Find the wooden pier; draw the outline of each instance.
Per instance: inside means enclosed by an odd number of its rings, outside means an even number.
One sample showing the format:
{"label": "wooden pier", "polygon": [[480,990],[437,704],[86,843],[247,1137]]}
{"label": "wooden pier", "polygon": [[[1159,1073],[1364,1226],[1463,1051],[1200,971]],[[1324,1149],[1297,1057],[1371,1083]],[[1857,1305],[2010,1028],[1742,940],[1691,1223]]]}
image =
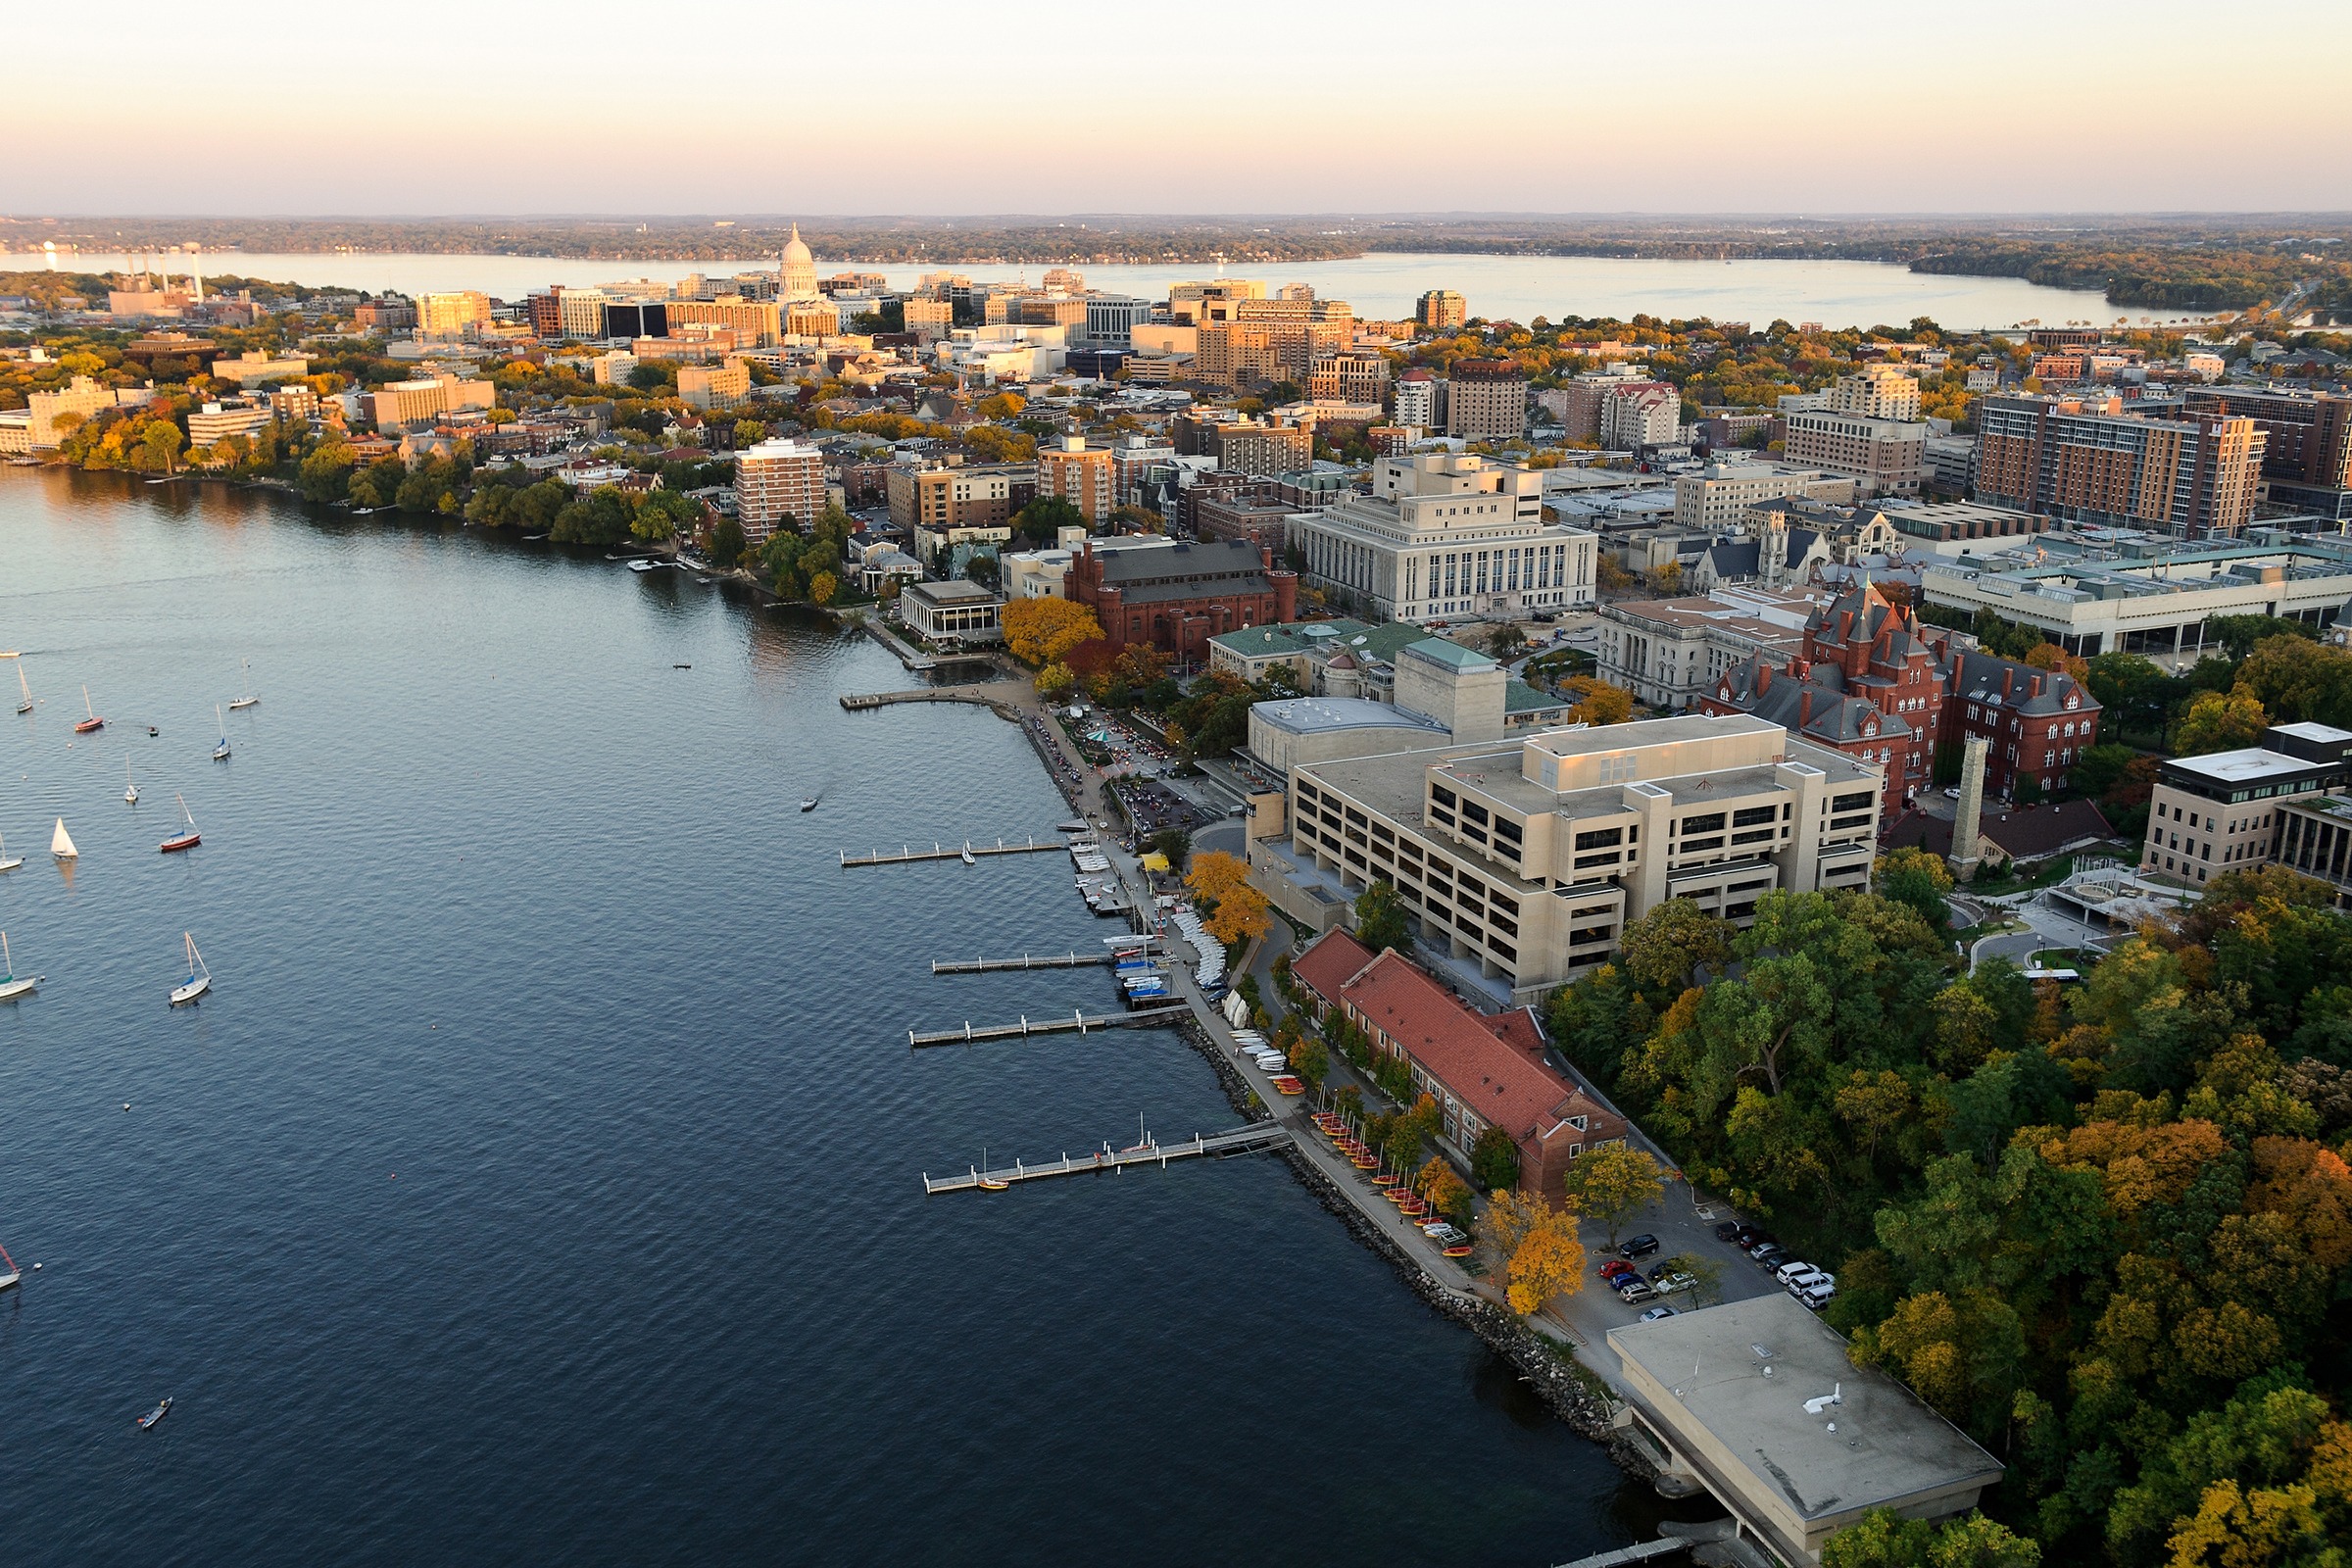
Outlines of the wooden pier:
{"label": "wooden pier", "polygon": [[1104,1015],[1088,1015],[1076,1010],[1070,1018],[1022,1019],[1014,1024],[976,1026],[968,1022],[960,1029],[928,1032],[908,1031],[910,1049],[986,1042],[996,1040],[1124,1027],[1147,1027],[1177,1021],[1192,1015],[1189,1005],[1179,1003],[1153,1008]]}
{"label": "wooden pier", "polygon": [[933,960],[931,967],[934,975],[983,973],[1007,970],[1054,969],[1107,965],[1113,963],[1118,956],[1106,949],[1099,953],[1068,953],[1064,955],[1025,955],[1018,958],[956,960]]}
{"label": "wooden pier", "polygon": [[926,1195],[949,1192],[993,1190],[997,1186],[1061,1176],[1117,1171],[1136,1165],[1165,1166],[1170,1160],[1249,1152],[1287,1141],[1291,1135],[1280,1123],[1263,1122],[1166,1146],[1153,1142],[1142,1148],[1111,1152],[1107,1148],[1077,1158],[1064,1153],[1058,1160],[1032,1166],[1018,1160],[1013,1167],[981,1172],[973,1167],[964,1175],[934,1179],[923,1173]]}
{"label": "wooden pier", "polygon": [[863,694],[844,694],[837,701],[846,711],[864,711],[902,704],[938,703],[954,703],[989,707],[1004,716],[1018,721],[1019,710],[1006,698],[968,687],[961,688],[934,688]]}
{"label": "wooden pier", "polygon": [[1559,1568],[1619,1568],[1689,1550],[1693,1544],[1692,1540],[1678,1538],[1664,1538],[1607,1550],[1579,1559]]}
{"label": "wooden pier", "polygon": [[845,852],[837,852],[842,868],[960,859],[968,853],[973,858],[1049,852],[1066,853],[1068,846],[1060,840],[1043,844],[1032,837],[1023,843],[1009,844],[1000,839],[994,846],[976,846],[968,842],[957,846],[947,846],[937,843],[931,851],[917,851],[906,846],[897,855],[878,852],[853,858]]}

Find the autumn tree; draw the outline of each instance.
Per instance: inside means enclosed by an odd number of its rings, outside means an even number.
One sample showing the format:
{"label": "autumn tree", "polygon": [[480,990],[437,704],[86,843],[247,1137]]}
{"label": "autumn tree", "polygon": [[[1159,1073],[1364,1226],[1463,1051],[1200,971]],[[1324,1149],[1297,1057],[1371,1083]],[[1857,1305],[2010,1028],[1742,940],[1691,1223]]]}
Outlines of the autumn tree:
{"label": "autumn tree", "polygon": [[1560,682],[1560,694],[1572,703],[1564,716],[1568,722],[1599,726],[1622,722],[1630,718],[1633,708],[1633,696],[1620,688],[1591,676],[1573,675]]}
{"label": "autumn tree", "polygon": [[1702,910],[1695,902],[1686,898],[1666,900],[1626,925],[1621,941],[1624,967],[1639,983],[1671,994],[1678,993],[1701,966],[1719,970],[1729,957],[1735,929],[1730,922]]}
{"label": "autumn tree", "polygon": [[1664,1189],[1658,1162],[1648,1153],[1621,1141],[1591,1147],[1573,1161],[1566,1178],[1566,1192],[1580,1209],[1601,1221],[1608,1231],[1608,1245],[1614,1249],[1622,1222],[1658,1200]]}
{"label": "autumn tree", "polygon": [[1012,600],[1003,608],[1002,622],[1008,649],[1015,657],[1034,667],[1059,661],[1082,643],[1104,636],[1100,622],[1091,607],[1054,597]]}
{"label": "autumn tree", "polygon": [[2270,722],[2261,703],[2254,696],[2233,692],[2201,692],[2193,698],[2175,730],[2174,749],[2179,756],[2194,756],[2249,747],[2257,743]]}
{"label": "autumn tree", "polygon": [[1586,1257],[1577,1233],[1574,1205],[1556,1208],[1543,1196],[1497,1189],[1490,1198],[1486,1220],[1487,1242],[1505,1262],[1506,1297],[1512,1309],[1522,1317],[1531,1316],[1550,1298],[1581,1289]]}

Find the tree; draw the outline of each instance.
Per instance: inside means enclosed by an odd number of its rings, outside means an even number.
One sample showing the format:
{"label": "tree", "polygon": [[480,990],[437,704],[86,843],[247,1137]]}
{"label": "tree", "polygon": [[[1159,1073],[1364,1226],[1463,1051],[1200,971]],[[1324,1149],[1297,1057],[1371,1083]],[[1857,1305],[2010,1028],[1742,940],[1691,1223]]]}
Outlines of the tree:
{"label": "tree", "polygon": [[1494,628],[1490,634],[1488,640],[1489,651],[1495,660],[1506,662],[1513,659],[1527,647],[1526,633],[1515,623],[1505,623]]}
{"label": "tree", "polygon": [[1058,701],[1070,695],[1077,686],[1078,678],[1074,671],[1065,663],[1054,662],[1042,666],[1035,677],[1036,690],[1051,701]]}
{"label": "tree", "polygon": [[1933,926],[1940,928],[1949,923],[1949,910],[1945,901],[1955,882],[1944,859],[1919,847],[1903,847],[1886,853],[1877,861],[1876,880],[1880,894],[1914,909]]}
{"label": "tree", "polygon": [[1480,1133],[1471,1150],[1472,1176],[1479,1188],[1489,1192],[1506,1192],[1517,1187],[1520,1167],[1518,1148],[1508,1134],[1498,1127],[1489,1126]]}
{"label": "tree", "polygon": [[1034,666],[1060,661],[1081,644],[1104,636],[1099,620],[1090,607],[1058,597],[1012,600],[1004,607],[1002,621],[1008,648],[1021,661]]}
{"label": "tree", "polygon": [[1204,923],[1207,932],[1229,948],[1264,936],[1272,927],[1267,900],[1255,888],[1244,885],[1223,897]]}
{"label": "tree", "polygon": [[1204,851],[1192,857],[1185,882],[1198,901],[1206,904],[1216,904],[1247,884],[1248,864],[1237,857],[1221,851]]}
{"label": "tree", "polygon": [[1534,1315],[1551,1297],[1573,1293],[1582,1288],[1586,1255],[1571,1218],[1559,1217],[1539,1226],[1512,1252],[1506,1267],[1506,1298],[1511,1308],[1522,1317]]}
{"label": "tree", "polygon": [[1051,545],[1058,536],[1059,530],[1067,527],[1086,528],[1088,519],[1075,504],[1063,496],[1048,495],[1034,499],[1011,518],[1011,526],[1016,533],[1040,545]]}
{"label": "tree", "polygon": [[732,569],[743,558],[747,543],[745,532],[740,521],[733,516],[721,516],[712,529],[710,550],[713,564],[723,569]]}
{"label": "tree", "polygon": [[2278,721],[2307,721],[2341,727],[2352,724],[2352,653],[2316,643],[2303,636],[2273,636],[2258,642],[2238,669],[2231,695],[2251,698]]}
{"label": "tree", "polygon": [[2176,729],[2174,746],[2177,756],[2193,756],[2255,746],[2270,721],[2260,702],[2250,695],[2206,692],[2195,696]]}
{"label": "tree", "polygon": [[1385,880],[1375,880],[1355,899],[1354,907],[1357,940],[1375,953],[1389,948],[1409,956],[1412,949],[1402,902],[1395,887]]}
{"label": "tree", "polygon": [[1657,1200],[1664,1193],[1659,1165],[1651,1155],[1622,1141],[1591,1148],[1573,1161],[1566,1178],[1566,1192],[1584,1212],[1590,1213],[1607,1227],[1609,1245],[1614,1248],[1621,1222]]}
{"label": "tree", "polygon": [[1630,718],[1633,708],[1633,696],[1620,688],[1591,676],[1573,675],[1560,682],[1559,693],[1573,703],[1565,715],[1568,722],[1598,726],[1620,722]]}
{"label": "tree", "polygon": [[828,570],[818,570],[809,577],[808,598],[811,603],[820,606],[830,605],[838,590],[839,581],[835,574]]}
{"label": "tree", "polygon": [[1191,853],[1192,841],[1191,833],[1181,828],[1171,827],[1156,831],[1150,839],[1150,847],[1167,858],[1172,867],[1183,869]]}
{"label": "tree", "polygon": [[184,446],[186,438],[175,423],[169,419],[156,419],[149,422],[142,434],[142,445],[167,473],[174,471],[175,460]]}
{"label": "tree", "polygon": [[2204,632],[2207,641],[2222,643],[2231,666],[2246,662],[2260,641],[2280,636],[2316,638],[2316,629],[2299,620],[2263,614],[2214,615],[2206,620]]}
{"label": "tree", "polygon": [[1661,596],[1671,595],[1679,591],[1682,585],[1682,571],[1679,562],[1669,562],[1644,573],[1645,580],[1653,592]]}
{"label": "tree", "polygon": [[1669,899],[1627,925],[1622,937],[1623,967],[1641,984],[1670,994],[1679,994],[1701,965],[1718,970],[1729,960],[1735,929],[1730,922],[1703,911],[1691,899]]}
{"label": "tree", "polygon": [[1876,1508],[1823,1544],[1822,1568],[2039,1568],[2042,1548],[2034,1540],[2017,1536],[2005,1526],[1977,1512],[1936,1525],[1905,1518],[1887,1508]]}

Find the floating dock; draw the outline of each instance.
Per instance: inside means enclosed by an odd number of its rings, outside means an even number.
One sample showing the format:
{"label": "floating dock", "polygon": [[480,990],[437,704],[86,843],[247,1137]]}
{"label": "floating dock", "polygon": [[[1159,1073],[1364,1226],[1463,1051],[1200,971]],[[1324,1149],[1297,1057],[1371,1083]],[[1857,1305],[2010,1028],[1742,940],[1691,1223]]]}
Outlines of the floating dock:
{"label": "floating dock", "polygon": [[1136,1165],[1163,1166],[1174,1159],[1241,1153],[1274,1146],[1291,1138],[1289,1132],[1279,1123],[1265,1122],[1170,1145],[1153,1144],[1114,1152],[1105,1149],[1076,1159],[1065,1153],[1056,1161],[1032,1166],[1018,1160],[1014,1166],[982,1173],[974,1167],[964,1175],[934,1179],[923,1173],[926,1195],[949,1192],[989,1190],[996,1186],[1054,1177],[1119,1170]]}
{"label": "floating dock", "polygon": [[936,843],[931,851],[919,851],[905,847],[898,854],[876,853],[856,857],[837,851],[842,868],[958,859],[969,854],[973,858],[1046,852],[1066,853],[1066,845],[1060,841],[1041,843],[1032,838],[1022,843],[1008,844],[1000,839],[994,846],[981,846],[965,843],[955,847]]}
{"label": "floating dock", "polygon": [[1579,1559],[1559,1568],[1619,1568],[1688,1551],[1693,1544],[1690,1539],[1666,1538],[1607,1550]]}
{"label": "floating dock", "polygon": [[1101,953],[1024,956],[1018,958],[956,960],[932,960],[931,969],[935,975],[996,972],[1004,970],[1053,969],[1109,965],[1116,961],[1116,955],[1108,950]]}
{"label": "floating dock", "polygon": [[1069,1018],[1022,1019],[1014,1024],[976,1026],[968,1022],[960,1029],[928,1032],[908,1031],[910,1048],[921,1048],[984,1042],[994,1040],[1124,1027],[1146,1027],[1177,1021],[1192,1016],[1188,1004],[1177,1004],[1160,1007],[1106,1015],[1087,1015],[1078,1010]]}

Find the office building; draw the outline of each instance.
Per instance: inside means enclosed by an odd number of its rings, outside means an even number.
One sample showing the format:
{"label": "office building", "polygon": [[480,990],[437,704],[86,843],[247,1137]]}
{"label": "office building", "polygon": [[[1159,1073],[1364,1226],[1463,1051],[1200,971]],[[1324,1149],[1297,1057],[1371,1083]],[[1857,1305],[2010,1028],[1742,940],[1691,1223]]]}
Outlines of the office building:
{"label": "office building", "polygon": [[1066,597],[1094,609],[1109,642],[1116,648],[1145,643],[1191,664],[1206,662],[1208,639],[1232,629],[1293,619],[1297,609],[1297,574],[1274,566],[1271,551],[1243,541],[1156,543],[1128,548],[1089,540],[1072,563],[1065,585]]}
{"label": "office building", "polygon": [[992,643],[1004,641],[1002,618],[1004,602],[988,589],[967,580],[957,579],[940,582],[908,580],[897,599],[900,616],[909,628],[931,642]]}
{"label": "office building", "polygon": [[1471,441],[1518,440],[1527,433],[1527,381],[1525,371],[1515,360],[1464,359],[1451,363],[1448,378],[1448,405],[1446,428],[1448,435]]}
{"label": "office building", "polygon": [[1369,617],[1417,622],[1590,606],[1593,601],[1598,538],[1590,533],[1542,522],[1542,473],[1466,455],[1434,455],[1376,462],[1373,495],[1346,494],[1330,509],[1300,514],[1292,522],[1291,541],[1306,553],[1308,581]]}
{"label": "office building", "polygon": [[795,299],[782,302],[780,325],[785,336],[798,339],[822,339],[839,335],[841,328],[841,313],[834,301],[820,297],[811,299]]}
{"label": "office building", "polygon": [[639,361],[634,353],[626,350],[612,350],[590,357],[589,363],[591,379],[594,384],[627,386],[632,371],[637,368]]}
{"label": "office building", "polygon": [[[1595,968],[1618,949],[1625,925],[1670,899],[1689,898],[1708,912],[1744,924],[1766,893],[1866,885],[1879,817],[1878,773],[1754,717],[1694,714],[1298,764],[1288,769],[1287,850],[1272,839],[1251,844],[1252,879],[1292,915],[1317,927],[1332,923],[1323,911],[1377,880],[1390,881],[1418,922],[1421,945],[1446,954],[1453,971],[1522,1004]],[[1396,706],[1411,708],[1400,664]]]}
{"label": "office building", "polygon": [[487,380],[468,380],[447,372],[391,384],[361,397],[367,418],[380,431],[393,432],[411,424],[435,419],[445,415],[468,409],[486,410],[496,406],[495,386]]}
{"label": "office building", "polygon": [[1903,370],[1890,365],[1875,365],[1838,378],[1829,391],[1828,410],[1865,418],[1914,422],[1919,418],[1921,397],[1918,379]]}
{"label": "office building", "polygon": [[1802,654],[1804,624],[1824,600],[1821,594],[1740,585],[1717,587],[1705,595],[1662,600],[1627,599],[1605,603],[1598,610],[1600,641],[1596,659],[1598,678],[1627,692],[1644,707],[1661,711],[1683,711],[1696,707],[1726,671],[1754,658],[1778,664]]}
{"label": "office building", "polygon": [[1308,380],[1315,358],[1345,350],[1353,336],[1353,313],[1346,302],[1290,298],[1242,298],[1229,301],[1229,309],[1212,309],[1210,318],[1198,322],[1194,371],[1199,380],[1236,388],[1266,381],[1289,380],[1302,385]]}
{"label": "office building", "polygon": [[1377,410],[1386,407],[1390,385],[1390,364],[1385,354],[1346,352],[1321,355],[1315,359],[1305,385],[1309,400],[1322,403],[1372,405]]}
{"label": "office building", "polygon": [[[784,328],[780,303],[733,297],[709,301],[671,300],[662,307],[667,332],[696,327],[728,328],[753,347],[769,348],[779,345]],[[564,307],[568,323],[571,298],[566,293]]]}
{"label": "office building", "polygon": [[420,336],[435,337],[463,336],[493,318],[491,304],[486,294],[468,290],[419,294],[416,303],[416,329]]}
{"label": "office building", "polygon": [[890,522],[910,534],[917,529],[941,531],[961,527],[996,528],[1007,526],[1013,512],[1011,475],[1004,467],[956,466],[930,466],[918,461],[893,465],[884,475]]}
{"label": "office building", "polygon": [[2258,746],[2161,761],[2138,869],[2194,885],[2223,873],[2261,863],[2278,863],[2333,883],[2341,894],[2352,878],[2352,815],[2342,793],[2352,782],[2352,732],[2310,722],[2270,725]]}
{"label": "office building", "polygon": [[1090,347],[1126,349],[1133,347],[1133,327],[1149,320],[1152,312],[1152,302],[1135,297],[1100,294],[1087,296],[1083,302],[1083,327],[1085,340]]}
{"label": "office building", "polygon": [[1674,522],[1683,528],[1725,529],[1736,525],[1757,504],[1795,495],[1826,501],[1850,501],[1853,497],[1853,480],[1795,467],[1760,463],[1718,463],[1695,473],[1676,477]]}
{"label": "office building", "polygon": [[1214,451],[1220,470],[1254,476],[1269,476],[1302,471],[1313,463],[1314,426],[1310,423],[1288,423],[1278,420],[1244,420],[1218,425],[1213,432]]}
{"label": "office building", "polygon": [[266,382],[300,379],[309,373],[311,356],[295,353],[270,353],[259,350],[247,350],[235,360],[218,359],[212,363],[210,372],[217,381],[231,381],[242,387],[252,387]]}
{"label": "office building", "polygon": [[209,455],[217,442],[234,436],[249,436],[270,426],[275,416],[267,406],[211,402],[188,414],[186,418],[189,453],[192,461],[201,461]]}
{"label": "office building", "polygon": [[1427,370],[1419,368],[1405,371],[1396,384],[1395,418],[1396,424],[1426,431],[1442,428],[1446,415],[1446,394],[1447,383]]}
{"label": "office building", "polygon": [[738,453],[735,482],[737,515],[750,546],[762,545],[780,526],[805,531],[823,511],[828,496],[821,450],[785,438],[770,438]]}
{"label": "office building", "polygon": [[1083,436],[1064,436],[1057,448],[1041,445],[1036,458],[1038,497],[1061,497],[1071,502],[1090,525],[1102,525],[1116,508],[1114,453],[1108,448],[1090,448]]}
{"label": "office building", "polygon": [[904,329],[925,343],[934,342],[949,336],[954,327],[954,305],[948,300],[914,296],[904,301]]}
{"label": "office building", "polygon": [[1461,328],[1467,320],[1467,308],[1464,296],[1451,290],[1431,290],[1422,294],[1416,304],[1415,319],[1418,325],[1431,332],[1452,331]]}
{"label": "office building", "polygon": [[555,307],[561,336],[577,339],[598,339],[605,336],[604,307],[607,301],[603,290],[595,288],[565,288],[555,289]]}
{"label": "office building", "polygon": [[1906,375],[1883,368],[1840,378],[1830,394],[1826,408],[1791,411],[1786,415],[1783,457],[1788,464],[1855,477],[1864,496],[1917,496],[1926,476],[1926,446],[1930,426],[1913,418],[1891,417],[1860,411],[1908,406],[1915,416],[1918,404],[1918,385]]}
{"label": "office building", "polygon": [[2116,398],[2013,396],[1984,398],[1978,405],[1977,499],[2077,523],[2156,530],[2185,541],[2236,535],[2252,517],[2256,486],[2266,455],[2266,436],[2251,418],[2215,413],[2147,417],[2128,413]]}

